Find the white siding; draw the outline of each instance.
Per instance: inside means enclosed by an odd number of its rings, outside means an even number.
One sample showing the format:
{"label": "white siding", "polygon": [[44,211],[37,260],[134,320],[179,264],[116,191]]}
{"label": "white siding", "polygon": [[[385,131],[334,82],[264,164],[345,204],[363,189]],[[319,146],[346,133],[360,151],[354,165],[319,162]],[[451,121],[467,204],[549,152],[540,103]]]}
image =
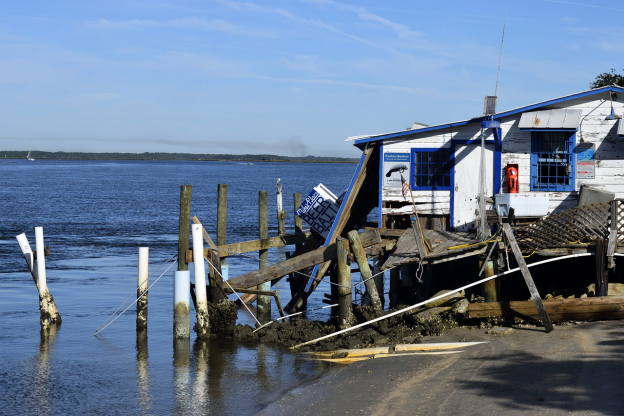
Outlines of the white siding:
{"label": "white siding", "polygon": [[[584,184],[615,193],[617,198],[624,198],[624,139],[617,136],[617,123],[623,121],[608,121],[604,119],[610,114],[610,105],[608,93],[598,98],[595,96],[571,100],[540,108],[542,110],[557,108],[581,109],[582,113],[580,128],[576,135],[577,142],[595,143],[595,179],[577,179],[575,192],[550,192],[550,211],[570,208],[576,204],[580,187]],[[502,189],[505,189],[505,166],[509,163],[519,164],[519,176],[520,192],[530,192],[530,168],[531,132],[521,131],[517,128],[521,113],[501,119],[502,138],[501,175]],[[451,140],[467,140],[479,138],[480,124],[468,125],[415,134],[407,139],[384,141],[383,152],[410,152],[412,148],[451,148]],[[420,214],[448,214],[450,210],[450,191],[415,191],[414,195]],[[400,189],[390,189],[382,188],[382,201],[404,201]],[[616,100],[613,104],[616,114],[624,114],[624,103]],[[397,209],[384,209],[383,213],[397,212]],[[475,181],[479,170],[475,169]]]}

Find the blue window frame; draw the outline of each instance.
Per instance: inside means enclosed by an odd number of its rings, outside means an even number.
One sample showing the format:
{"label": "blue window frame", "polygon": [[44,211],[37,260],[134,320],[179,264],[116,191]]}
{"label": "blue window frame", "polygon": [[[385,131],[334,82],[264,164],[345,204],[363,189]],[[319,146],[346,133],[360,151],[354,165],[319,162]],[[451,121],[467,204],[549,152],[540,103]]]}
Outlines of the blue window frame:
{"label": "blue window frame", "polygon": [[410,183],[413,190],[451,190],[451,174],[452,162],[450,149],[411,149],[411,162],[412,166]]}
{"label": "blue window frame", "polygon": [[575,191],[575,131],[531,131],[531,191]]}

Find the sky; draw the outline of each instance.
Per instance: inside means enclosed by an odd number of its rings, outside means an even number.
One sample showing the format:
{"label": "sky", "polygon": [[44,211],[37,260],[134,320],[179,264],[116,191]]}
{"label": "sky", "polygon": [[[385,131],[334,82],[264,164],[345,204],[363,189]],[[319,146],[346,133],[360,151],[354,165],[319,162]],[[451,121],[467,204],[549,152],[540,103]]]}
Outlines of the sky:
{"label": "sky", "polygon": [[[35,0],[31,1],[4,1],[0,18],[0,150],[32,150],[98,152],[156,152],[303,155],[359,157],[360,151],[344,140],[350,136],[400,131],[417,122],[433,125],[475,117],[482,113],[484,96],[498,94],[498,112],[586,90],[597,75],[612,69],[624,73],[624,5],[614,2],[548,0],[498,1],[436,1],[396,0],[376,1],[308,0],[216,1],[154,0]],[[497,73],[504,21],[505,33],[497,90]]]}

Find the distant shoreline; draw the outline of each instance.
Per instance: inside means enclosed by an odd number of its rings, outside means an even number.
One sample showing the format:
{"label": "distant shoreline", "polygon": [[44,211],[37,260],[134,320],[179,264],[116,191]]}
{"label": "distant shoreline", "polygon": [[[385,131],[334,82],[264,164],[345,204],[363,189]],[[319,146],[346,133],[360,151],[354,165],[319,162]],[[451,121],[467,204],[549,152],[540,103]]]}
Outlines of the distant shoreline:
{"label": "distant shoreline", "polygon": [[[219,154],[192,154],[170,153],[96,153],[74,152],[54,152],[32,151],[31,154],[35,160],[95,160],[100,161],[104,160],[131,161],[195,161],[218,162],[239,162],[260,163],[264,162],[303,163],[349,163],[353,164],[357,163],[359,159],[351,158],[340,158],[309,156],[299,157],[290,157],[274,155],[241,155]],[[0,158],[8,160],[15,160],[26,159],[27,151],[0,151]]]}

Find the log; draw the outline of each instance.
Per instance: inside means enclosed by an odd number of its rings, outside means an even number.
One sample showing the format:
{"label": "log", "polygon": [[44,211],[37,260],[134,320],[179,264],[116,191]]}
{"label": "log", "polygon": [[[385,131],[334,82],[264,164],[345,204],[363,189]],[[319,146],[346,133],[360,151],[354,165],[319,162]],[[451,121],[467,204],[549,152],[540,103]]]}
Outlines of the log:
{"label": "log", "polygon": [[[594,297],[567,299],[555,299],[542,301],[546,311],[553,321],[582,320],[624,319],[624,297],[607,296],[609,297]],[[467,315],[470,318],[507,317],[520,321],[537,321],[541,319],[533,301],[513,301],[509,302],[473,303],[469,305]]]}

